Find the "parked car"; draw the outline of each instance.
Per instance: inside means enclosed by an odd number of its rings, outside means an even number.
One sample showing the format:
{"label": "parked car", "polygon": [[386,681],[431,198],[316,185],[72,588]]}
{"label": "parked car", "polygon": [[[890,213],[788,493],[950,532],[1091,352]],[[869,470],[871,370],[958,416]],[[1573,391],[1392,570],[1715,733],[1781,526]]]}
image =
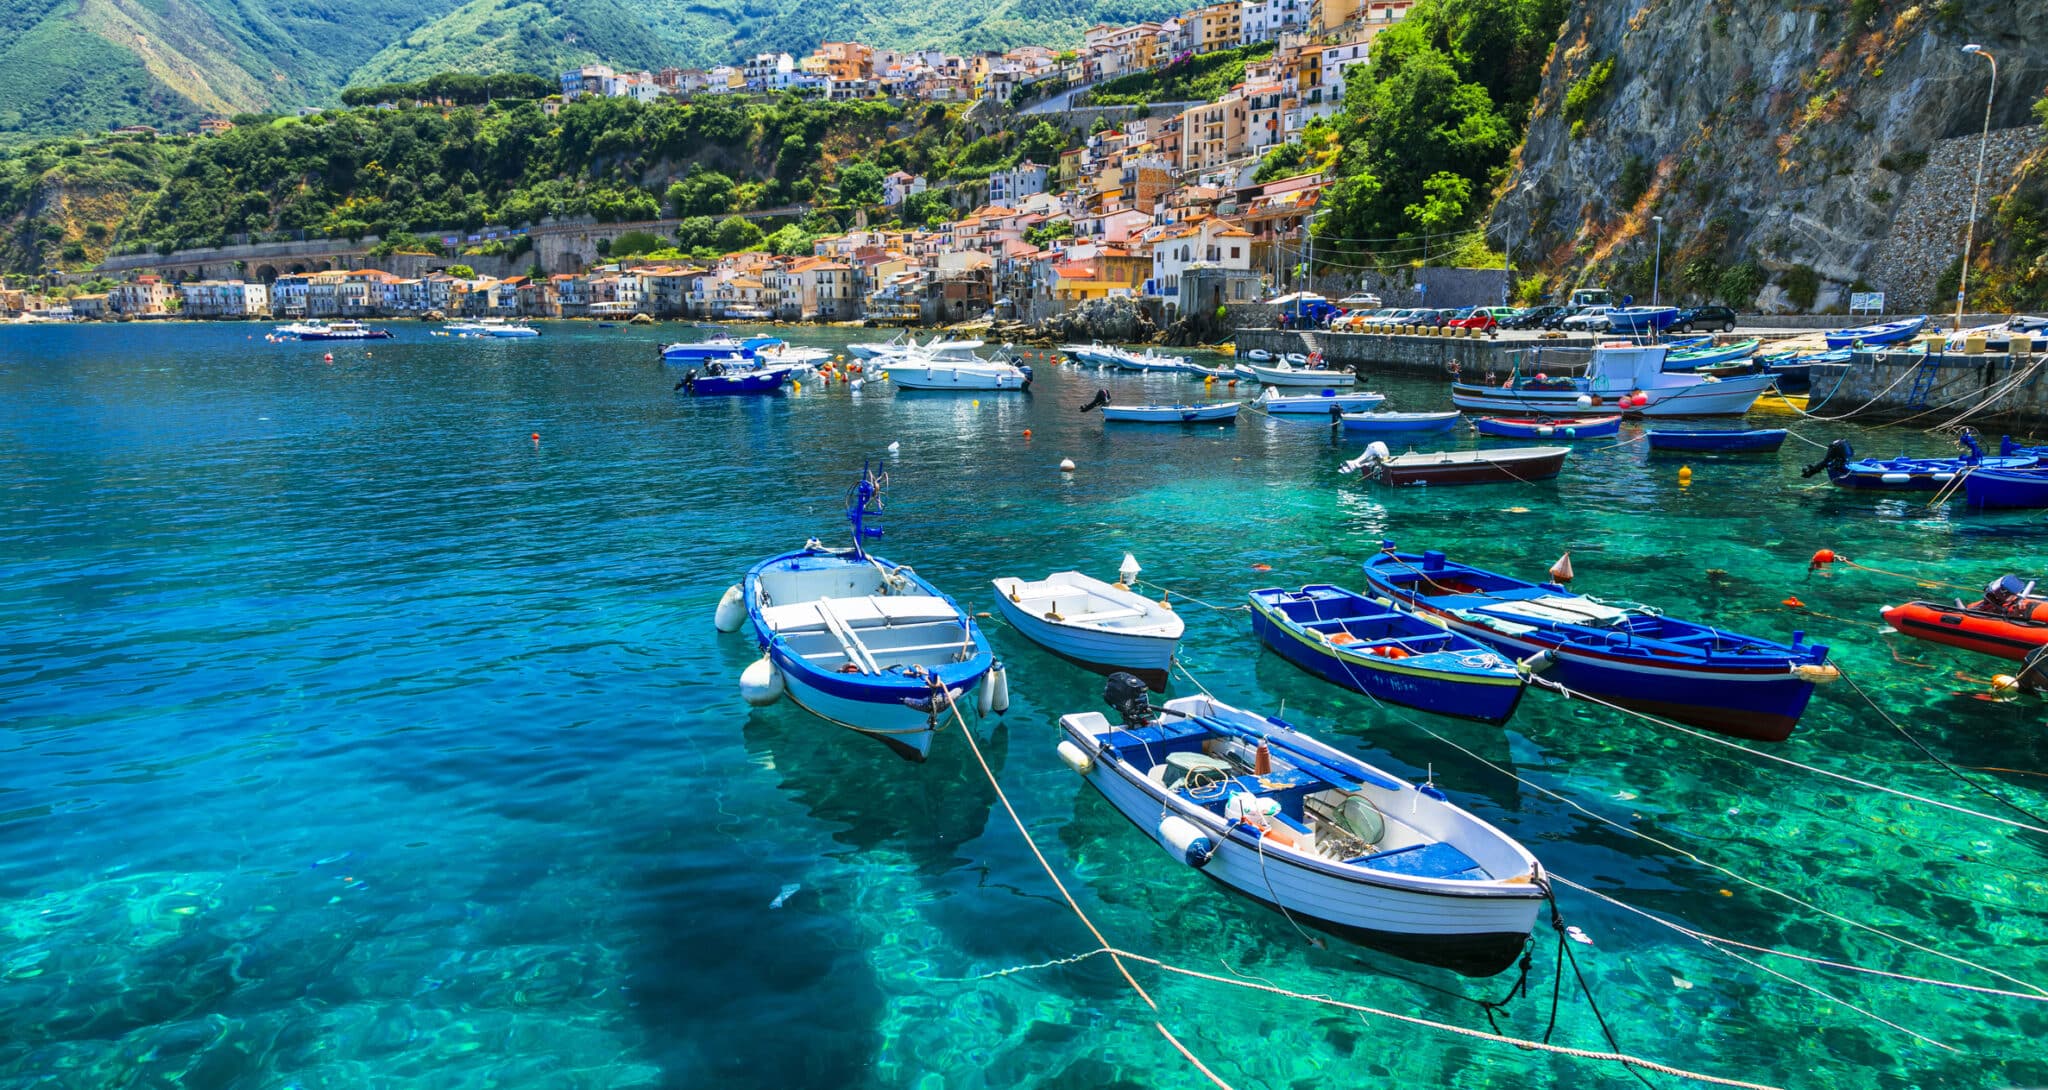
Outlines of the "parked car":
{"label": "parked car", "polygon": [[1559,305],[1541,305],[1520,310],[1513,317],[1502,321],[1503,327],[1513,329],[1529,329],[1545,327],[1545,323],[1554,317],[1562,314],[1567,309]]}
{"label": "parked car", "polygon": [[1568,331],[1601,331],[1607,327],[1607,314],[1615,308],[1610,306],[1600,305],[1584,308],[1562,319],[1556,327]]}
{"label": "parked car", "polygon": [[1474,307],[1462,312],[1446,324],[1453,327],[1484,330],[1491,330],[1503,326],[1505,319],[1514,317],[1517,313],[1514,308],[1504,307]]}
{"label": "parked car", "polygon": [[1338,301],[1340,306],[1373,310],[1380,308],[1382,301],[1378,296],[1370,293],[1362,292],[1346,296]]}
{"label": "parked car", "polygon": [[1423,312],[1421,308],[1396,308],[1389,310],[1382,310],[1368,320],[1368,325],[1376,328],[1413,323]]}
{"label": "parked car", "polygon": [[1732,332],[1736,324],[1736,313],[1730,308],[1719,304],[1682,309],[1668,329],[1674,332],[1693,332],[1697,330],[1718,330],[1723,333]]}

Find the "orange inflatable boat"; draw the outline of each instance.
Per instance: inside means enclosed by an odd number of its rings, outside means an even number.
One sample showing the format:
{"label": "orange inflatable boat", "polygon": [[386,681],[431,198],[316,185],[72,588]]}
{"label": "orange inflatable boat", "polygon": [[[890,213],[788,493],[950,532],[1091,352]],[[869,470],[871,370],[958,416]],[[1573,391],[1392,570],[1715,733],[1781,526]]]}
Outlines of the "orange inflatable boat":
{"label": "orange inflatable boat", "polygon": [[1912,600],[1902,605],[1885,607],[1880,611],[1884,621],[1902,634],[2012,660],[2025,660],[2029,655],[2048,644],[2048,598],[2032,596],[2034,585],[2007,574],[1987,587],[1984,598],[1971,605]]}

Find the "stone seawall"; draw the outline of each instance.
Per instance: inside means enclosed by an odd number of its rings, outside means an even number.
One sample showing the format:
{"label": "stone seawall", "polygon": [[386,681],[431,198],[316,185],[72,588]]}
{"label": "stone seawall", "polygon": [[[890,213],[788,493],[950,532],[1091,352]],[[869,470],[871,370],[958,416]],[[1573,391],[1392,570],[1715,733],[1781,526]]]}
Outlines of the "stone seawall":
{"label": "stone seawall", "polygon": [[1910,420],[1918,427],[1931,428],[1947,424],[1996,425],[2016,433],[2037,434],[2048,427],[2048,356],[2014,354],[1913,353],[1876,351],[1857,354],[1839,376],[1813,372],[1809,411],[1826,417],[1854,413],[1858,419]]}

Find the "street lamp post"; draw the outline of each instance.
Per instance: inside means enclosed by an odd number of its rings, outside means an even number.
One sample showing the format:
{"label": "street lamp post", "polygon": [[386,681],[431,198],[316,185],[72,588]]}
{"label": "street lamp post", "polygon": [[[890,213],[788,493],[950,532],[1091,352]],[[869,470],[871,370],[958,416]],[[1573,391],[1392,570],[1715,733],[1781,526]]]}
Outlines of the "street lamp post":
{"label": "street lamp post", "polygon": [[1995,57],[1978,43],[1970,43],[1962,47],[1963,52],[1981,56],[1991,63],[1991,80],[1987,92],[1985,114],[1969,218],[1966,224],[1965,244],[1962,254],[1956,304],[1956,330],[1960,333],[1962,326],[1969,264],[1974,244],[1974,226],[1977,216],[1992,109],[1997,79],[1997,66]]}
{"label": "street lamp post", "polygon": [[1652,216],[1656,229],[1656,248],[1653,258],[1653,307],[1660,305],[1662,239],[1664,220],[1662,215]]}

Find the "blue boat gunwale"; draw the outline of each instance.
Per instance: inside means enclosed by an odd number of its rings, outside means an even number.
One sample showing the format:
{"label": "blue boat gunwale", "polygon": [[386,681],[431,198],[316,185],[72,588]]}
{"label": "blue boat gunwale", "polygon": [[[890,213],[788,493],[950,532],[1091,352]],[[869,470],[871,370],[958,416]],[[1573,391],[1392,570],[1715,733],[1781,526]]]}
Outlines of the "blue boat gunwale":
{"label": "blue boat gunwale", "polygon": [[[943,687],[951,689],[975,682],[995,665],[993,650],[980,628],[959,604],[907,565],[897,565],[874,553],[858,554],[853,549],[807,548],[766,558],[749,568],[743,580],[743,598],[758,644],[786,671],[799,673],[807,684],[838,697],[881,703],[921,697],[932,690],[926,676],[936,676]],[[874,564],[901,575],[930,596],[940,599],[963,623],[968,638],[961,641],[963,646],[971,644],[975,652],[964,661],[946,663],[924,677],[892,668],[878,674],[843,674],[817,667],[790,649],[786,637],[768,628],[761,615],[760,574],[777,564],[811,559],[825,559],[848,565]]]}
{"label": "blue boat gunwale", "polygon": [[[1460,659],[1461,654],[1484,653],[1498,660],[1499,656],[1476,641],[1435,622],[1366,595],[1330,584],[1307,584],[1295,592],[1281,588],[1263,588],[1249,592],[1248,598],[1255,614],[1262,616],[1325,656],[1347,663],[1354,660],[1369,668],[1480,684],[1519,685],[1522,680],[1510,661],[1496,666],[1473,666]],[[1359,637],[1357,644],[1341,645],[1299,636],[1316,631],[1305,622],[1286,615],[1283,598],[1297,601],[1312,593],[1321,600],[1371,608],[1375,613],[1341,617],[1319,617],[1314,623],[1347,625],[1353,621],[1390,622],[1415,630],[1404,636]],[[1369,654],[1366,649],[1377,646],[1404,645],[1419,638],[1444,643],[1446,647],[1411,651],[1406,659],[1380,658]]]}
{"label": "blue boat gunwale", "polygon": [[[1792,645],[1660,614],[1632,613],[1631,617],[1642,617],[1691,630],[1686,636],[1645,635],[1625,626],[1613,628],[1536,618],[1487,614],[1493,619],[1531,629],[1520,639],[1594,658],[1682,671],[1793,676],[1793,667],[1825,664],[1829,646],[1804,642],[1804,631],[1796,631]],[[1434,608],[1451,615],[1474,606],[1441,604],[1441,598],[1481,598],[1510,603],[1539,596],[1575,596],[1573,592],[1556,583],[1537,584],[1444,559],[1442,569],[1426,569],[1423,556],[1382,552],[1364,564],[1367,581],[1399,600],[1440,602]],[[1403,589],[1402,583],[1441,583],[1445,576],[1455,579],[1477,575],[1511,585],[1516,596],[1501,595],[1498,588],[1477,588],[1438,595]],[[1741,649],[1731,652],[1685,642],[1701,638],[1742,640]],[[1399,563],[1409,572],[1400,582],[1384,573]]]}

